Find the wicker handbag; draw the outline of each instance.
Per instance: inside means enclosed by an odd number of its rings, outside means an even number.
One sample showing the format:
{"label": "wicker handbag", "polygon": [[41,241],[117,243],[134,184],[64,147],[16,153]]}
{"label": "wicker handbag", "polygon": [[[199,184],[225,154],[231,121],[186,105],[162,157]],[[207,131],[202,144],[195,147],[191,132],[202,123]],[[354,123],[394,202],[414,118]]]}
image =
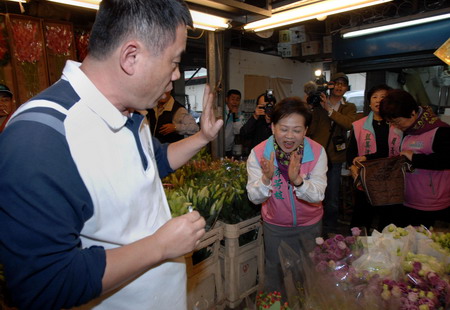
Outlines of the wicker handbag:
{"label": "wicker handbag", "polygon": [[397,204],[402,204],[404,200],[404,179],[406,170],[408,165],[404,156],[397,156],[393,157],[383,158],[358,162],[355,164],[359,169],[359,174],[355,181],[360,183],[365,192],[370,203],[374,206],[392,205]]}

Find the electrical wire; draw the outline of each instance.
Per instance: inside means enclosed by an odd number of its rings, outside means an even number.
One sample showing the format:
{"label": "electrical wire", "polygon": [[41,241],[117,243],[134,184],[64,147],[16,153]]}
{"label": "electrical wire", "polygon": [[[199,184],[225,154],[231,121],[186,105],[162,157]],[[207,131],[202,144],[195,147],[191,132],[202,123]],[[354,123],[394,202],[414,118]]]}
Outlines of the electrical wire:
{"label": "electrical wire", "polygon": [[188,34],[187,38],[190,39],[197,40],[203,37],[205,30],[202,29],[200,35],[196,37],[190,36]]}

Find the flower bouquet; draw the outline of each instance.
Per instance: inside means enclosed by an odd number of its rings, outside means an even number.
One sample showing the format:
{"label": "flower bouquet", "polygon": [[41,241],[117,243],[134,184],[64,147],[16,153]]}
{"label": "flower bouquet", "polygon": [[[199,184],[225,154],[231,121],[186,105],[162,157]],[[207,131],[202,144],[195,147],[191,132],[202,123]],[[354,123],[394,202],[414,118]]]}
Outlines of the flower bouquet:
{"label": "flower bouquet", "polygon": [[406,274],[405,278],[399,281],[395,281],[387,279],[383,280],[383,289],[381,296],[385,302],[385,308],[387,309],[393,305],[399,305],[397,309],[414,310],[423,310],[448,309],[450,302],[450,286],[448,282],[442,278],[436,273],[431,271],[424,271],[423,266],[420,262],[413,262],[413,270]]}
{"label": "flower bouquet", "polygon": [[[290,266],[283,268],[285,276],[295,280],[289,283],[295,290],[288,290],[288,298],[292,309],[312,309],[316,310],[343,309],[384,309],[388,310],[407,309],[421,310],[450,309],[450,295],[448,254],[444,260],[442,254],[448,249],[448,236],[442,233],[424,232],[412,227],[401,228],[390,225],[380,233],[376,231],[372,236],[366,237],[360,236],[354,232],[352,236],[337,235],[326,240],[316,238],[316,247],[309,255],[309,261],[299,253],[297,257],[285,250],[279,254],[283,264]],[[427,240],[431,248],[439,246],[442,251],[425,253],[421,252],[422,248],[417,240]],[[293,291],[297,294],[298,303],[292,303],[295,299],[292,295]],[[301,265],[301,269],[294,267],[295,264]],[[285,260],[287,252],[289,259]]]}
{"label": "flower bouquet", "polygon": [[450,275],[450,232],[437,232],[431,231],[422,226],[417,229],[417,243],[418,253],[422,253],[431,256],[435,257],[438,261],[443,263],[444,271]]}
{"label": "flower bouquet", "polygon": [[404,228],[400,228],[391,224],[384,228],[382,233],[375,230],[370,237],[366,237],[365,244],[364,254],[354,261],[352,265],[355,270],[359,273],[365,273],[369,275],[377,275],[384,278],[397,279],[401,276],[401,266],[404,255],[415,248],[413,240],[415,231],[412,227]]}

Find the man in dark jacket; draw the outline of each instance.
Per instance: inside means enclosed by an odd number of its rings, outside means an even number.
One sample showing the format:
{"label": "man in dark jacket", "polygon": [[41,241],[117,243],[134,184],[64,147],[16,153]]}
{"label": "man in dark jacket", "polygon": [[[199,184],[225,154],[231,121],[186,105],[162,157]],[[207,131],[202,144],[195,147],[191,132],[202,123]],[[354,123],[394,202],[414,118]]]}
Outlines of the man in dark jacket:
{"label": "man in dark jacket", "polygon": [[322,92],[320,105],[313,108],[313,117],[311,125],[308,131],[308,136],[323,146],[327,152],[328,160],[327,185],[324,202],[323,233],[337,233],[337,223],[339,212],[339,195],[341,179],[341,173],[342,165],[346,160],[347,132],[352,129],[352,124],[356,119],[356,107],[353,103],[345,102],[344,97],[345,92],[349,89],[349,81],[347,76],[343,73],[336,73],[331,77],[334,87],[331,88],[329,96]]}

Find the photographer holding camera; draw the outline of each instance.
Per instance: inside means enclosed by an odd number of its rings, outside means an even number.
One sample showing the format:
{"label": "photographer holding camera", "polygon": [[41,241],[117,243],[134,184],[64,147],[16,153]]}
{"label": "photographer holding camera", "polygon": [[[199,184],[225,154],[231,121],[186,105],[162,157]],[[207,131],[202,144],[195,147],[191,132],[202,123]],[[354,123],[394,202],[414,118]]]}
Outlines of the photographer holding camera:
{"label": "photographer holding camera", "polygon": [[240,132],[241,137],[245,139],[250,141],[249,145],[249,149],[252,149],[261,142],[267,139],[272,135],[271,126],[271,120],[270,116],[273,110],[273,108],[276,102],[276,99],[273,94],[273,90],[267,90],[266,92],[258,96],[256,101],[257,105],[253,114],[247,121],[241,129]]}
{"label": "photographer holding camera", "polygon": [[[352,129],[352,124],[356,119],[356,107],[353,103],[345,102],[344,95],[349,88],[349,83],[348,76],[341,72],[334,74],[331,78],[331,82],[326,84],[326,88],[322,85],[318,86],[317,92],[313,93],[308,96],[308,103],[313,107],[313,116],[311,125],[308,134],[310,138],[319,143],[325,148],[328,158],[327,186],[325,194],[324,207],[323,230],[324,237],[329,233],[337,233],[337,222],[339,214],[339,196],[342,164],[346,161],[347,132]],[[327,89],[329,89],[329,95],[325,94]]]}

